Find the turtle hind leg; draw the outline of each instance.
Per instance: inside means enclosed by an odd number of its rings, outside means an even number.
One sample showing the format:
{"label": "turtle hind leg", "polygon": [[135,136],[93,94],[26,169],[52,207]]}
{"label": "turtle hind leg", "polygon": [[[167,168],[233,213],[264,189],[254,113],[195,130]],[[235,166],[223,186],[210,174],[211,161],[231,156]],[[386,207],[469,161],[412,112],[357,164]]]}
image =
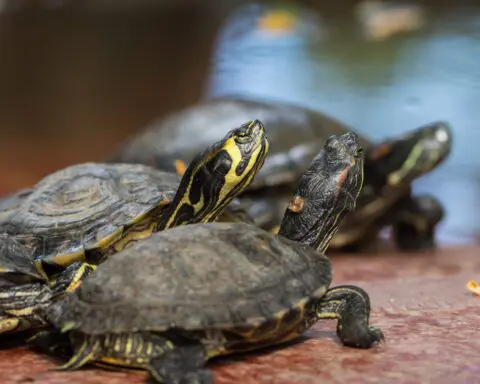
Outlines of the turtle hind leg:
{"label": "turtle hind leg", "polygon": [[317,317],[322,319],[338,319],[337,330],[337,334],[344,345],[359,348],[370,348],[376,343],[384,340],[384,336],[381,330],[373,327],[369,326],[370,302],[368,294],[362,289],[356,286],[344,285],[330,288],[317,304],[316,311]]}
{"label": "turtle hind leg", "polygon": [[413,197],[404,201],[399,210],[398,216],[393,224],[392,233],[394,240],[400,250],[407,251],[415,251],[426,250],[435,248],[435,229],[444,216],[444,209],[440,202],[434,197],[425,195]]}
{"label": "turtle hind leg", "polygon": [[73,354],[73,352],[68,334],[59,332],[58,330],[50,329],[46,330],[39,331],[27,340],[28,346],[39,351],[40,352],[49,355],[61,358],[71,357]]}
{"label": "turtle hind leg", "polygon": [[62,371],[71,370],[75,370],[89,363],[94,361],[99,358],[102,354],[102,348],[101,339],[94,337],[88,337],[77,335],[78,339],[76,340],[74,345],[78,345],[78,348],[75,348],[75,352],[68,362],[59,367],[55,368],[55,370]]}
{"label": "turtle hind leg", "polygon": [[163,354],[153,358],[150,360],[147,368],[154,382],[166,384],[213,384],[213,373],[205,367],[208,357],[203,346],[199,344],[194,344],[190,345],[175,345],[173,349],[167,351]]}

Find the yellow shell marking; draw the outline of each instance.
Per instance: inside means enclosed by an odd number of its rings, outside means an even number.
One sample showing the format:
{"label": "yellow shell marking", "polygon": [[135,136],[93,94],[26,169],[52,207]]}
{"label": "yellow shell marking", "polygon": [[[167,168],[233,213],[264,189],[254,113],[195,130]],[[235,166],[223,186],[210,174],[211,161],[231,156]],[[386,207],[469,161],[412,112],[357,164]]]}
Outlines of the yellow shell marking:
{"label": "yellow shell marking", "polygon": [[[56,264],[66,267],[66,266],[70,265],[75,262],[79,261],[84,260],[85,256],[84,250],[82,249],[80,250],[72,253],[56,255],[53,259]],[[42,261],[37,260],[35,265],[39,265]]]}
{"label": "yellow shell marking", "polygon": [[114,342],[113,349],[115,352],[119,353],[121,351],[122,347],[121,339],[120,338],[116,338]]}
{"label": "yellow shell marking", "polygon": [[146,353],[150,357],[153,352],[153,344],[151,342],[147,342]]}
{"label": "yellow shell marking", "polygon": [[[275,328],[270,330],[267,332],[259,332],[259,328],[262,325],[259,320],[263,320],[262,323],[266,321],[264,318],[257,318],[247,322],[253,327],[243,332],[237,332],[242,338],[249,342],[249,346],[244,347],[246,351],[253,348],[255,344],[260,344],[265,347],[274,344],[285,342],[291,340],[300,335],[305,331],[304,324],[305,316],[308,316],[305,312],[305,305],[309,302],[309,298],[305,298],[298,302],[291,310],[299,310],[299,314],[295,321],[286,323],[285,318],[290,312],[290,310],[283,310],[275,314],[274,319],[276,321]],[[216,352],[212,352],[217,354],[222,353],[220,349]],[[224,353],[229,353],[230,350],[224,350]],[[234,346],[231,351],[237,351]]]}
{"label": "yellow shell marking", "polygon": [[119,240],[123,235],[124,231],[124,227],[120,226],[112,233],[106,236],[101,238],[93,247],[94,248],[104,248]]}
{"label": "yellow shell marking", "polygon": [[[126,359],[110,357],[103,357],[99,358],[99,360],[104,363],[109,365],[123,367],[136,368],[140,369],[141,368],[145,368],[146,362],[143,361],[143,359],[138,359],[135,361],[131,361]],[[109,368],[107,367],[106,367],[100,363],[95,363],[93,364],[104,368]]]}
{"label": "yellow shell marking", "polygon": [[133,347],[133,341],[131,337],[128,337],[125,343],[125,354],[129,356],[132,351]]}

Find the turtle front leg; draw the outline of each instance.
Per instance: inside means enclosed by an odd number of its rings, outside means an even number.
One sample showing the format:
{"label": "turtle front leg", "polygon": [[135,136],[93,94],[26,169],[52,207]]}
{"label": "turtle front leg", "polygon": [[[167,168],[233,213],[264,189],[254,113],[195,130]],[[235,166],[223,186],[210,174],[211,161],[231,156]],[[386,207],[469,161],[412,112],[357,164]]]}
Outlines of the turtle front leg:
{"label": "turtle front leg", "polygon": [[41,315],[41,311],[50,301],[52,297],[52,293],[49,288],[43,283],[30,283],[16,286],[6,286],[0,288],[0,334],[7,333],[18,332],[35,328],[41,328],[48,325],[47,320]]}
{"label": "turtle front leg", "polygon": [[444,218],[444,210],[441,204],[436,198],[429,196],[418,196],[406,200],[402,203],[392,229],[392,235],[397,245],[401,250],[410,251],[426,250],[435,248],[435,230],[437,225]]}
{"label": "turtle front leg", "polygon": [[383,332],[379,329],[369,326],[370,302],[368,294],[362,289],[355,286],[345,285],[336,287],[330,288],[317,304],[316,309],[316,315],[321,319],[338,319],[337,330],[337,334],[344,345],[359,348],[370,348],[376,343],[384,340]]}
{"label": "turtle front leg", "polygon": [[213,373],[209,370],[204,368],[208,358],[205,348],[199,344],[194,344],[190,345],[175,345],[172,350],[165,351],[165,353],[151,359],[148,365],[148,370],[151,376],[157,383],[168,384],[213,384]]}
{"label": "turtle front leg", "polygon": [[47,283],[41,282],[4,286],[0,287],[0,334],[5,333],[19,332],[24,330],[42,328],[48,326],[49,323],[43,313],[45,308],[55,300],[76,289],[81,283],[94,269],[94,267],[84,262],[77,262],[68,267],[66,270]]}

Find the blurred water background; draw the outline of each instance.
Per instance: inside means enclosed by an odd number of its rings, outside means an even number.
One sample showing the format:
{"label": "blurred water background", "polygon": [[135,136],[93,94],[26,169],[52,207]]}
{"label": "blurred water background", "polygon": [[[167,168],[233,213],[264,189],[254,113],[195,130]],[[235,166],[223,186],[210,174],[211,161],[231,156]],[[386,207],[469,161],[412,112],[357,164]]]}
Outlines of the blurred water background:
{"label": "blurred water background", "polygon": [[[454,130],[453,151],[447,163],[414,184],[415,193],[433,193],[446,207],[447,216],[439,229],[439,240],[446,245],[476,241],[480,228],[480,6],[471,1],[424,1],[411,5],[381,5],[370,9],[354,1],[254,2],[232,1],[179,2],[143,1],[7,1],[0,2],[0,194],[30,185],[47,173],[66,165],[81,161],[100,160],[128,135],[139,130],[151,120],[206,97],[226,95],[245,95],[253,98],[286,101],[309,107],[334,117],[375,140],[393,136],[435,120],[446,120]],[[409,31],[392,31],[400,18]]]}

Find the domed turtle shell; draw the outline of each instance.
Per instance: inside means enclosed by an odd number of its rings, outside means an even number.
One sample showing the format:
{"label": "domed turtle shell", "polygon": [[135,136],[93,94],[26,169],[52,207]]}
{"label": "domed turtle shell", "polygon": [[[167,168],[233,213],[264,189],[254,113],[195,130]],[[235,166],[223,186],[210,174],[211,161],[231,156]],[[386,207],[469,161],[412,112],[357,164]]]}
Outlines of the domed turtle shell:
{"label": "domed turtle shell", "polygon": [[0,198],[0,227],[4,223],[8,221],[9,218],[15,210],[15,209],[19,207],[26,198],[30,195],[33,190],[34,189],[26,188],[22,189]]}
{"label": "domed turtle shell", "polygon": [[[13,240],[25,247],[42,277],[48,279],[77,261],[86,261],[90,264],[98,264],[106,257],[155,232],[174,226],[197,222],[214,221],[235,196],[248,186],[262,166],[268,151],[268,142],[263,124],[257,120],[251,120],[231,130],[219,140],[198,152],[189,164],[182,178],[177,175],[139,164],[119,164],[89,163],[68,167],[44,178],[10,215],[4,223],[0,223],[0,232],[12,236]],[[11,272],[2,268],[2,257],[0,253],[0,272]]]}
{"label": "domed turtle shell", "polygon": [[0,222],[0,232],[12,236],[15,241],[28,249],[32,258],[47,259],[54,259],[57,264],[65,265],[72,256],[82,253],[84,249],[101,246],[102,241],[121,233],[125,227],[140,221],[147,213],[162,203],[166,205],[171,202],[180,183],[180,179],[176,174],[160,171],[147,166],[135,164],[118,164],[87,163],[68,167],[49,175],[42,180],[10,211],[8,219]]}
{"label": "domed turtle shell", "polygon": [[[307,245],[268,233],[250,224],[235,223],[209,223],[188,225],[161,232],[108,260],[77,289],[76,293],[51,307],[49,317],[56,326],[71,328],[90,334],[100,334],[144,330],[165,330],[172,327],[188,330],[202,330],[211,327],[228,329],[238,326],[250,325],[256,327],[266,322],[280,318],[293,309],[305,305],[310,298],[323,296],[331,282],[332,274],[330,260]],[[301,311],[294,311],[290,314],[300,317]]]}
{"label": "domed turtle shell", "polygon": [[[281,102],[264,102],[235,97],[207,100],[154,121],[135,137],[131,138],[111,157],[110,161],[148,164],[167,171],[178,171],[175,165],[179,159],[187,164],[198,150],[211,142],[220,139],[231,125],[253,118],[259,118],[268,128],[269,154],[262,168],[247,190],[294,183],[310,163],[312,159],[322,148],[328,137],[345,133],[351,130],[339,122],[313,110]],[[369,140],[359,136],[361,144],[366,151],[371,145]]]}

